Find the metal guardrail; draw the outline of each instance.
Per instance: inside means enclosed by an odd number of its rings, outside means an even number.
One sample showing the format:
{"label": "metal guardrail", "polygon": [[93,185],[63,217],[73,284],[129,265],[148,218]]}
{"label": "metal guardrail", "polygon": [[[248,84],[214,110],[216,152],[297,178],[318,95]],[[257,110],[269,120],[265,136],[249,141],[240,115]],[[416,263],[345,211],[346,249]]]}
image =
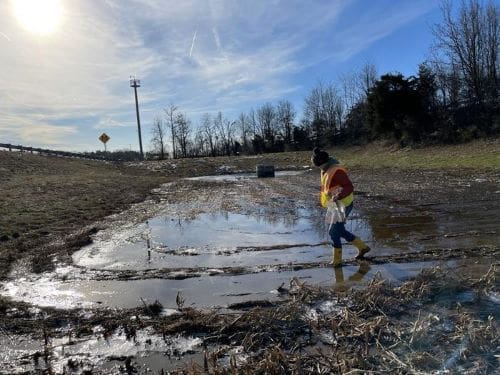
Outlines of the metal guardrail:
{"label": "metal guardrail", "polygon": [[8,149],[10,151],[17,150],[21,152],[38,153],[38,154],[58,156],[65,157],[76,158],[80,158],[93,160],[114,161],[118,161],[117,159],[109,158],[102,156],[94,156],[86,154],[63,151],[52,150],[25,146],[19,145],[6,144],[0,143],[0,148]]}

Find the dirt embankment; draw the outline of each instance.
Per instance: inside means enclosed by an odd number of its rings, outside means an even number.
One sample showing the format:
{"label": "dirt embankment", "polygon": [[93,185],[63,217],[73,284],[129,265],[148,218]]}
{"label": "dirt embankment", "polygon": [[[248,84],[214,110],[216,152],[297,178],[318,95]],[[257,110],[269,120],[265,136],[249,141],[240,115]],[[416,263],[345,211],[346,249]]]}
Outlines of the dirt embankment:
{"label": "dirt embankment", "polygon": [[0,152],[0,277],[5,277],[13,260],[35,253],[41,255],[41,259],[45,258],[43,247],[72,233],[69,246],[78,246],[85,242],[88,233],[95,231],[91,225],[103,217],[121,211],[130,204],[143,201],[151,189],[168,180],[167,176],[136,168],[128,168],[117,164],[7,152]]}

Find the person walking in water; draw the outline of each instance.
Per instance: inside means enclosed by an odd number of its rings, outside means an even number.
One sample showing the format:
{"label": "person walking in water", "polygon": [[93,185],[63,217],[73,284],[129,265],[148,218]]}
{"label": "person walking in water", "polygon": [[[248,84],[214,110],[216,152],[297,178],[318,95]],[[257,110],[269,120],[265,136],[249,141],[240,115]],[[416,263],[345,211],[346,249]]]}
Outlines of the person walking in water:
{"label": "person walking in water", "polygon": [[345,220],[352,210],[353,206],[353,185],[348,176],[345,168],[341,166],[337,160],[329,155],[327,152],[316,147],[311,158],[312,164],[321,169],[321,187],[320,200],[321,206],[326,208],[332,200],[336,203],[339,202],[345,207],[345,216],[343,221],[337,221],[330,226],[329,233],[333,243],[333,266],[338,267],[342,265],[342,249],[341,238],[344,238],[347,242],[351,243],[359,250],[356,259],[362,259],[371,249],[358,237],[346,230],[345,225]]}

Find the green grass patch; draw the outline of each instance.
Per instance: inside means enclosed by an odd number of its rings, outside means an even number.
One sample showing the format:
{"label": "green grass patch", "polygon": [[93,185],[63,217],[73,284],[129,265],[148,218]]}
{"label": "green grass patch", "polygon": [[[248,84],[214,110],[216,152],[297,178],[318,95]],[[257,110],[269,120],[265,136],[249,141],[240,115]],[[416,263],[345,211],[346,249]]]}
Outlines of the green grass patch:
{"label": "green grass patch", "polygon": [[375,144],[359,147],[355,147],[332,149],[328,150],[344,164],[350,167],[375,168],[380,167],[390,167],[416,169],[420,168],[429,169],[447,169],[466,168],[489,169],[500,169],[500,140],[492,140],[490,141],[477,141],[465,144],[457,145],[437,146],[421,148],[399,148]]}

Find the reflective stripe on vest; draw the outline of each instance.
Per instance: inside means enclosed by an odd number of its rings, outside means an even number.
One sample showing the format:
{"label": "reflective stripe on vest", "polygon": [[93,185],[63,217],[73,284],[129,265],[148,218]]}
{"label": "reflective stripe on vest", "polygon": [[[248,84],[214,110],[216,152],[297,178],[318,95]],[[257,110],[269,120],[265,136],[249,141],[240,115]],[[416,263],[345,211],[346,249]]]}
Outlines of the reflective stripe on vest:
{"label": "reflective stripe on vest", "polygon": [[[321,187],[320,202],[322,207],[326,207],[331,198],[330,190],[336,187],[334,186],[329,189],[332,180],[336,172],[340,170],[346,173],[348,172],[345,168],[338,166],[334,167],[332,166],[325,172],[321,171]],[[353,192],[347,196],[339,200],[346,206],[350,205],[353,201]]]}

